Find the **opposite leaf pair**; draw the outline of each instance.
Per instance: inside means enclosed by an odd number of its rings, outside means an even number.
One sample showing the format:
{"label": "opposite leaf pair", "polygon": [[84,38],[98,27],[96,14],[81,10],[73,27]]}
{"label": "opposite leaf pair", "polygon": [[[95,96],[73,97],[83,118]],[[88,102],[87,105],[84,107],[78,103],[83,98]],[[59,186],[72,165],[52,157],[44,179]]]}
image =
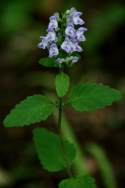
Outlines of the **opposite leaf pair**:
{"label": "opposite leaf pair", "polygon": [[[68,104],[73,106],[72,107],[76,110],[81,112],[92,111],[112,104],[112,103],[121,99],[121,95],[119,91],[117,90],[101,84],[92,83],[88,83],[82,84],[82,83],[77,85],[72,88],[70,93],[64,104]],[[19,104],[18,103],[12,111],[8,114],[4,121],[5,128],[6,127],[21,127],[27,125],[28,125],[42,121],[47,119],[53,112],[55,107],[56,107],[56,103],[53,103],[47,96],[39,95],[33,95],[35,96],[30,96],[28,97]],[[67,74],[60,72],[56,77],[55,82],[57,94],[60,98],[64,96],[67,92],[69,88],[69,77]]]}

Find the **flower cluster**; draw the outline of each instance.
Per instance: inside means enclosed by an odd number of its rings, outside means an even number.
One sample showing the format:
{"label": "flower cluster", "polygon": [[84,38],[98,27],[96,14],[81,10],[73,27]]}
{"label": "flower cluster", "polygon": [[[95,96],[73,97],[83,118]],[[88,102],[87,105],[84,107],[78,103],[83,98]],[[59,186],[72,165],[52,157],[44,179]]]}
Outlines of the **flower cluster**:
{"label": "flower cluster", "polygon": [[[82,41],[83,43],[86,39],[84,35],[85,31],[87,31],[87,30],[84,26],[83,28],[84,22],[81,18],[82,13],[78,11],[74,8],[70,8],[72,9],[66,11],[63,15],[62,17],[57,13],[50,17],[50,20],[47,31],[48,32],[46,36],[41,36],[40,38],[42,39],[40,43],[38,45],[39,48],[46,49],[46,47],[49,51],[49,58],[54,57],[58,63],[62,63],[66,62],[66,63],[70,62],[75,63],[79,60],[79,53],[83,51],[83,48],[81,47]],[[63,57],[62,55],[63,53]]]}

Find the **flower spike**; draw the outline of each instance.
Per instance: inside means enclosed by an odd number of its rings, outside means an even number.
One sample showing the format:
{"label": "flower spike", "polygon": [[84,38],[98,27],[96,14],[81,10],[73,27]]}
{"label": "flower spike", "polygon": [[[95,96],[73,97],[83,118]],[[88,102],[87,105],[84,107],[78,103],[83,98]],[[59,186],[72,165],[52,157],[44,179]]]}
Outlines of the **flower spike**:
{"label": "flower spike", "polygon": [[[52,57],[55,58],[55,59],[58,64],[69,63],[69,62],[73,64],[77,62],[79,62],[78,61],[80,57],[80,53],[83,51],[82,44],[86,39],[84,34],[88,30],[82,25],[85,23],[81,17],[82,16],[82,12],[77,11],[75,8],[71,8],[71,9],[66,11],[63,15],[59,15],[59,13],[56,13],[49,18],[50,22],[49,22],[47,31],[47,35],[45,36],[39,37],[42,39],[40,43],[38,45],[39,48],[45,49],[47,48],[49,52],[49,57],[52,58]],[[63,53],[63,57],[62,55]]]}

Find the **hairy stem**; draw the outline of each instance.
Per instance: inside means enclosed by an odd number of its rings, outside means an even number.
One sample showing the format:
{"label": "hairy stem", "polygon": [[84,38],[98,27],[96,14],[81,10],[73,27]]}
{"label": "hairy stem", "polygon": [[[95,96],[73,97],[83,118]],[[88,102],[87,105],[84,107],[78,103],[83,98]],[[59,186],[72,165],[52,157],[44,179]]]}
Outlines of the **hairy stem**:
{"label": "hairy stem", "polygon": [[62,121],[63,105],[63,99],[61,98],[59,98],[59,104],[58,119],[58,132],[60,137],[61,143],[61,147],[63,156],[67,166],[67,175],[68,173],[69,177],[72,177],[73,176],[71,170],[71,165],[69,164],[69,160],[68,160],[66,151],[65,150],[64,142],[62,133],[62,129],[61,125]]}

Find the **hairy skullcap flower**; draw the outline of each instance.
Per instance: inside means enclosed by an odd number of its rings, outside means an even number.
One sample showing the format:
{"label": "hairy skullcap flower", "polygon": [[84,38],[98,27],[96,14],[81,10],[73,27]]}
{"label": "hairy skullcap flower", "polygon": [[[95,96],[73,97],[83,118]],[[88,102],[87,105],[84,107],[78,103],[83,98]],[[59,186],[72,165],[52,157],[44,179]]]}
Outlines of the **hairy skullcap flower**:
{"label": "hairy skullcap flower", "polygon": [[75,32],[74,26],[70,25],[69,24],[66,28],[65,33],[67,36],[74,38],[76,37],[76,30]]}
{"label": "hairy skullcap flower", "polygon": [[49,57],[57,56],[59,53],[59,51],[57,45],[54,43],[53,42],[50,46],[49,53]]}
{"label": "hairy skullcap flower", "polygon": [[67,37],[63,43],[62,42],[61,49],[63,49],[65,52],[69,53],[73,53],[71,52],[75,51],[75,44],[68,38]]}
{"label": "hairy skullcap flower", "polygon": [[78,41],[85,41],[86,39],[84,35],[84,33],[87,29],[83,27],[80,27],[76,32],[76,34]]}
{"label": "hairy skullcap flower", "polygon": [[56,30],[58,27],[58,22],[57,17],[58,16],[54,15],[50,17],[50,21],[48,26],[48,30],[52,31],[54,28]]}
{"label": "hairy skullcap flower", "polygon": [[59,15],[59,13],[56,13],[49,18],[50,21],[48,25],[47,32],[46,36],[41,36],[41,41],[38,45],[38,47],[44,49],[48,49],[50,58],[55,58],[55,59],[58,64],[62,64],[64,63],[68,64],[69,62],[73,64],[74,63],[78,62],[78,61],[80,57],[80,53],[83,51],[82,44],[86,39],[84,34],[87,30],[83,25],[85,23],[81,17],[82,16],[82,12],[77,11],[75,8],[71,8],[71,9],[66,11],[63,15]]}

